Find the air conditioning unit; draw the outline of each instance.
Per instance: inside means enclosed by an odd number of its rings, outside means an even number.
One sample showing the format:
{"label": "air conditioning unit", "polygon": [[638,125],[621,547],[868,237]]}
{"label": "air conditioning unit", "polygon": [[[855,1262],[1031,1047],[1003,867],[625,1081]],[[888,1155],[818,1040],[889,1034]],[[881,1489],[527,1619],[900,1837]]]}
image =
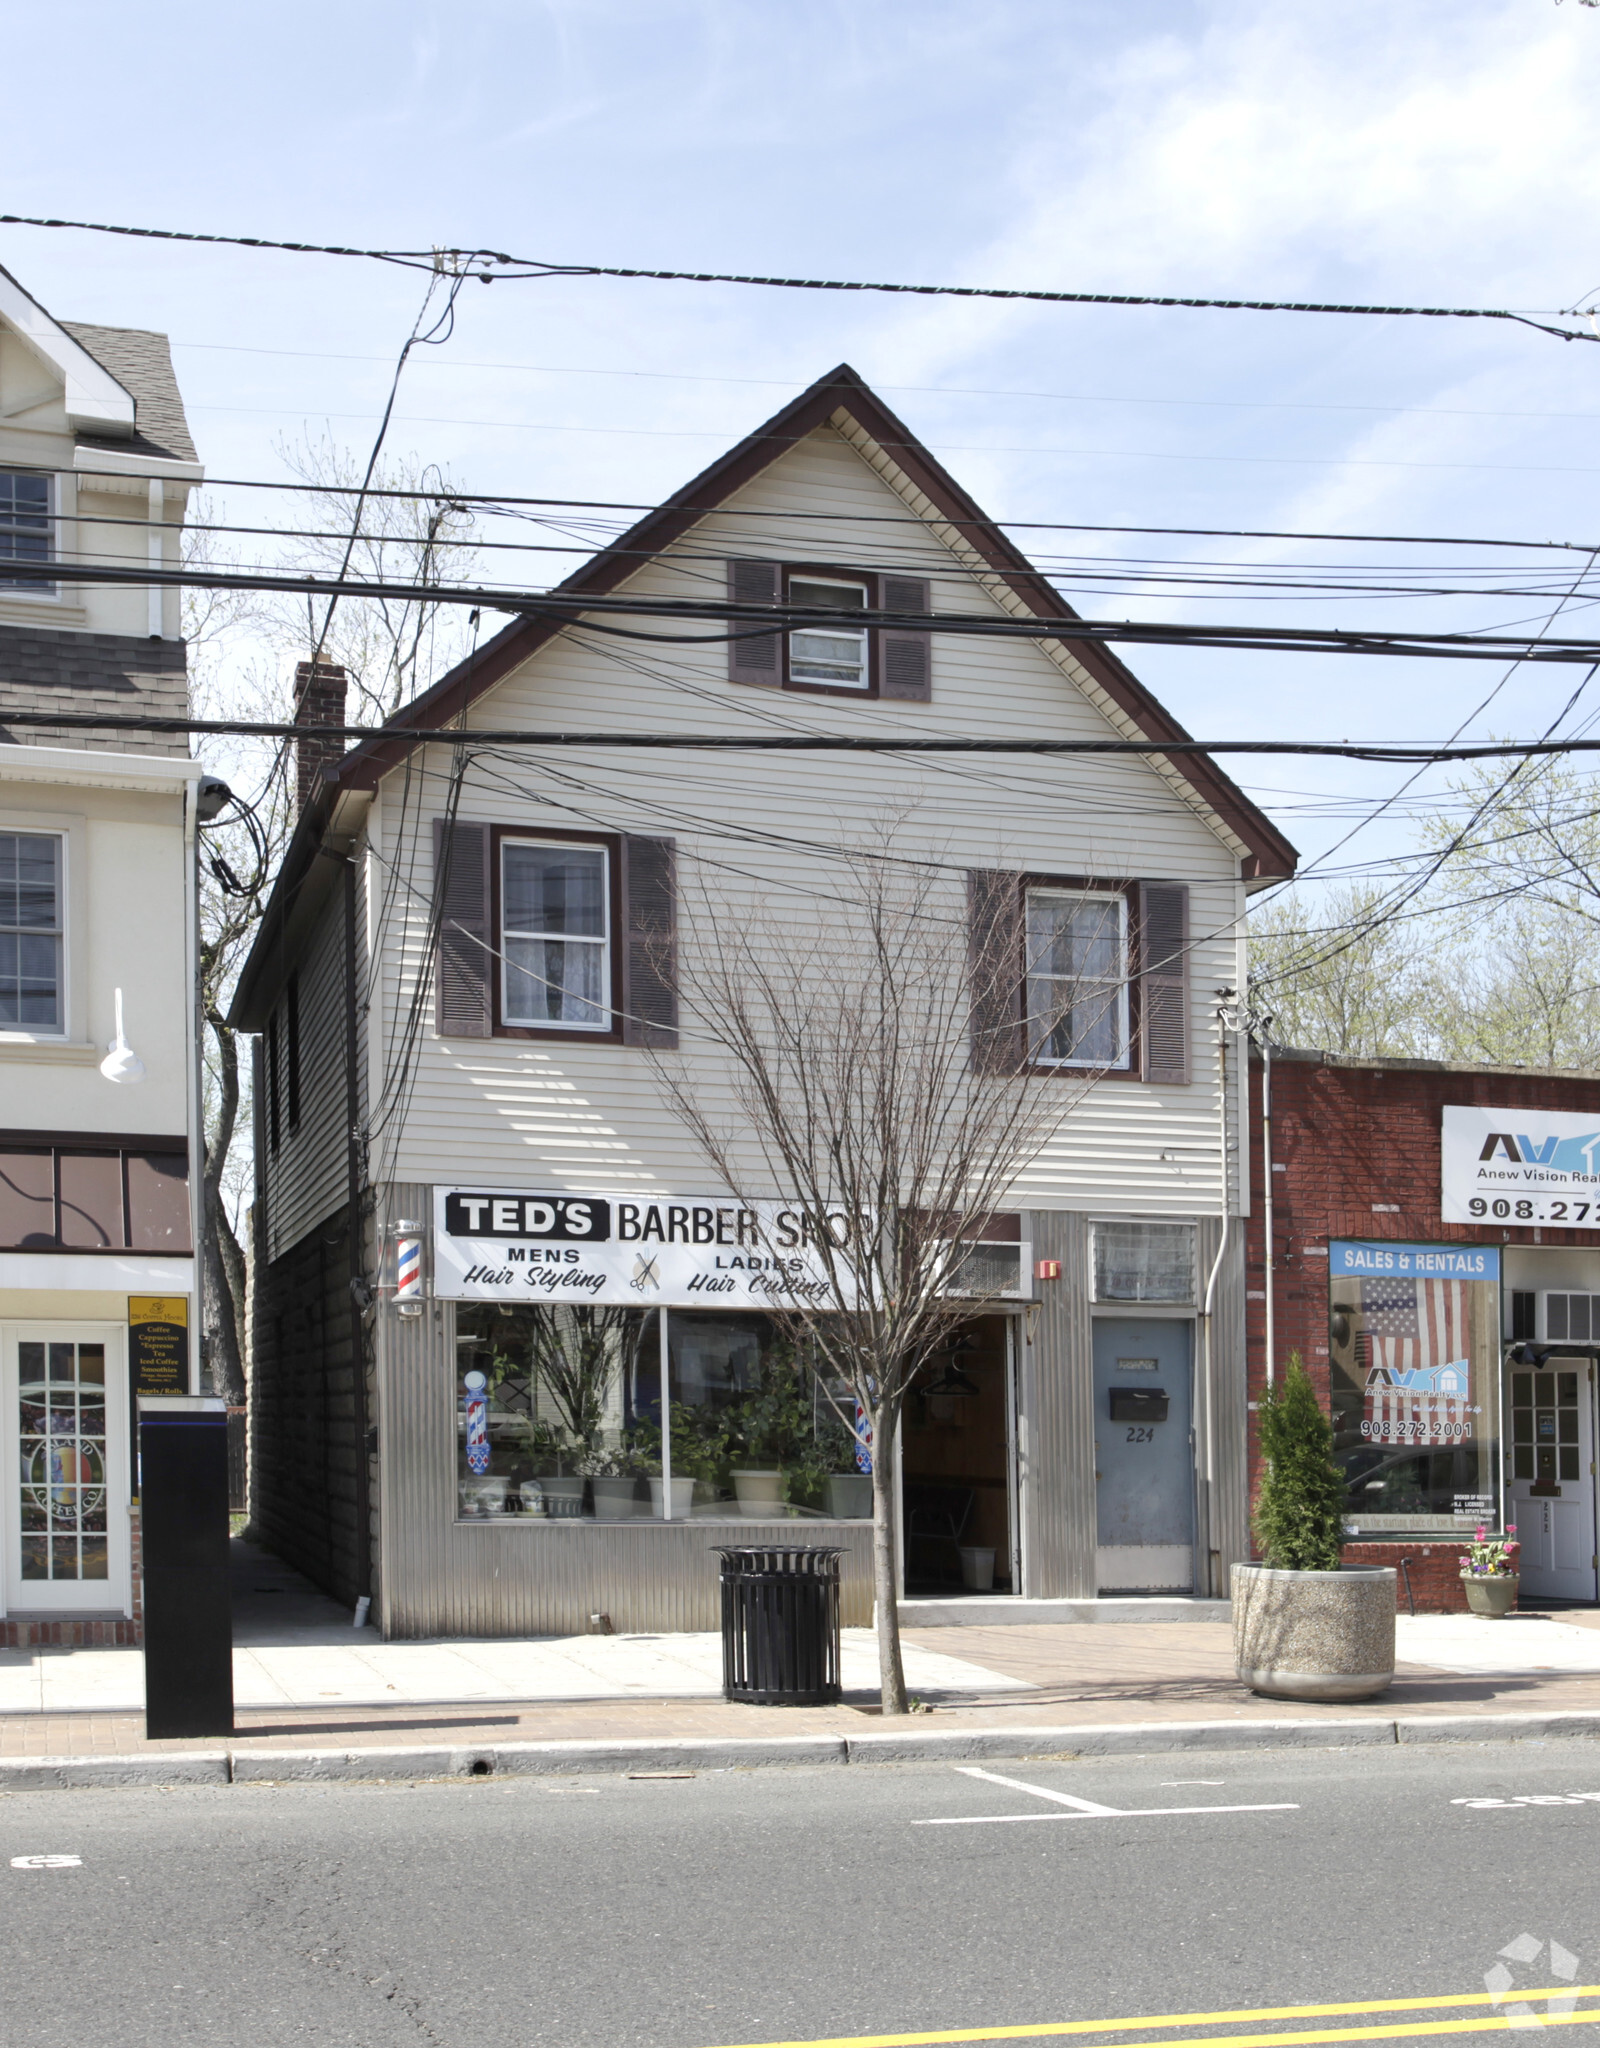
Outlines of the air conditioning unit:
{"label": "air conditioning unit", "polygon": [[1030,1241],[968,1240],[960,1248],[962,1254],[945,1291],[949,1296],[1028,1301],[1034,1299],[1032,1245]]}
{"label": "air conditioning unit", "polygon": [[1539,1338],[1546,1342],[1600,1343],[1600,1292],[1542,1291],[1538,1297]]}

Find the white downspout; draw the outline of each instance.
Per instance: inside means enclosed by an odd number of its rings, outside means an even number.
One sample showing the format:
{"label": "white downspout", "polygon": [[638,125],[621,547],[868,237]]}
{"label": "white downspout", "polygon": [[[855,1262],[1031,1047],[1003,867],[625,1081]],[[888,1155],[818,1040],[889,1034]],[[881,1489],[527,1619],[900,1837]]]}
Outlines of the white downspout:
{"label": "white downspout", "polygon": [[1261,1042],[1263,1064],[1262,1087],[1264,1267],[1265,1325],[1265,1374],[1267,1387],[1272,1388],[1275,1376],[1273,1174],[1271,1139],[1271,1041],[1267,1031],[1263,1030]]}
{"label": "white downspout", "polygon": [[1230,1030],[1237,1028],[1236,1012],[1225,999],[1217,1005],[1218,1045],[1219,1157],[1221,1176],[1222,1225],[1217,1249],[1207,1280],[1201,1313],[1202,1349],[1202,1385],[1204,1392],[1204,1466],[1207,1506],[1206,1526],[1207,1548],[1205,1583],[1212,1597],[1217,1597],[1211,1566],[1216,1467],[1213,1320],[1213,1305],[1216,1285],[1229,1242],[1232,1214],[1229,1190],[1227,1048]]}

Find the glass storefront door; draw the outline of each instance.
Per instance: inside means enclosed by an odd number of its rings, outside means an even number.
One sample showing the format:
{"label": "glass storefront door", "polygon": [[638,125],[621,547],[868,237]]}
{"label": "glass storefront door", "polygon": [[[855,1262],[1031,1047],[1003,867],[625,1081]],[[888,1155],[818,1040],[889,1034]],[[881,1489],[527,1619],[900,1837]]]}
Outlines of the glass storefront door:
{"label": "glass storefront door", "polygon": [[3,1538],[7,1612],[20,1613],[125,1612],[129,1593],[128,1447],[125,1331],[118,1325],[70,1324],[7,1325],[0,1334],[0,1455],[6,1475]]}
{"label": "glass storefront door", "polygon": [[1507,1475],[1507,1522],[1515,1524],[1521,1544],[1520,1568],[1523,1591],[1531,1595],[1594,1601],[1597,1595],[1594,1454],[1594,1367],[1583,1358],[1563,1358],[1557,1352],[1540,1368],[1516,1367],[1509,1374],[1511,1441]]}

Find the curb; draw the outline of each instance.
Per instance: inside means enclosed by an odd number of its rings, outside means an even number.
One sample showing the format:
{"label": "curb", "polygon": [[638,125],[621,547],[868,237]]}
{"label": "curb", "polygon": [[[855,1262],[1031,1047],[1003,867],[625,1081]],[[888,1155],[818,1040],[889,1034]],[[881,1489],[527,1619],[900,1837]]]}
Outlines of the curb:
{"label": "curb", "polygon": [[720,1771],[824,1765],[888,1765],[947,1761],[1134,1756],[1181,1752],[1357,1747],[1600,1738],[1600,1710],[1498,1715],[1123,1724],[746,1738],[563,1741],[317,1750],[214,1750],[136,1755],[0,1759],[0,1794],[48,1790],[265,1784],[379,1782],[668,1771]]}

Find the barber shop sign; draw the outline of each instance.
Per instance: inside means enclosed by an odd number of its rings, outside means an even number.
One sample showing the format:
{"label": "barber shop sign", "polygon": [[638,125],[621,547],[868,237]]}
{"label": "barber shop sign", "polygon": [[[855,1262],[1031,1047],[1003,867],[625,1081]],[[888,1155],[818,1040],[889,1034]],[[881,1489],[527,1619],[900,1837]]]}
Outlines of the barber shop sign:
{"label": "barber shop sign", "polygon": [[746,1205],[728,1197],[599,1196],[472,1188],[434,1188],[434,1291],[439,1297],[468,1300],[744,1308],[839,1299],[837,1283],[829,1283],[825,1240],[840,1251],[848,1249],[850,1219],[837,1208],[815,1215],[794,1203],[758,1202]]}

